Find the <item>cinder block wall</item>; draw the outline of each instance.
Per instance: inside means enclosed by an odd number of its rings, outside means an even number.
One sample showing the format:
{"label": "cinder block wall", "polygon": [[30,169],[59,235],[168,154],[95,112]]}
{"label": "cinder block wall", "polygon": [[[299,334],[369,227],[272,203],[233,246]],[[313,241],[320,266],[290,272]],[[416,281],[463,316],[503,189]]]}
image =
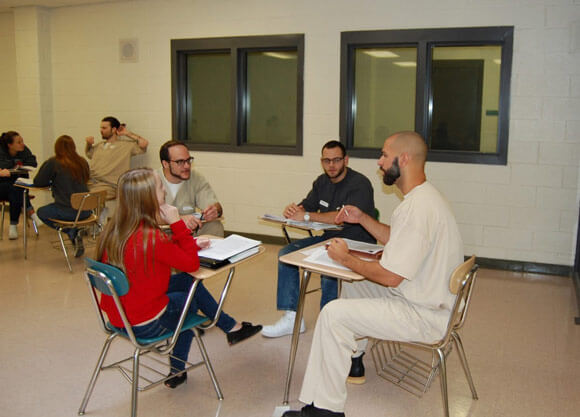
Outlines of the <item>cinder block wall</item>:
{"label": "cinder block wall", "polygon": [[[106,115],[117,115],[131,129],[152,141],[148,155],[135,159],[134,165],[158,166],[158,146],[171,137],[170,39],[179,38],[210,37],[296,33],[305,33],[304,110],[304,155],[299,157],[195,152],[195,167],[209,177],[224,206],[227,230],[278,235],[279,229],[258,222],[256,217],[266,212],[279,213],[288,202],[301,200],[320,171],[319,160],[320,146],[329,139],[338,137],[339,121],[340,31],[353,30],[514,25],[515,31],[508,166],[428,163],[428,178],[443,191],[454,207],[464,239],[466,253],[493,258],[572,265],[579,198],[580,120],[580,5],[570,0],[486,0],[396,1],[392,0],[226,1],[173,1],[141,0],[32,11],[28,10],[0,14],[1,86],[14,106],[0,105],[1,130],[17,125],[41,159],[50,155],[52,142],[61,133],[71,134],[82,149],[85,135],[98,136],[99,119]],[[352,158],[349,165],[371,178],[382,220],[387,222],[400,197],[395,190],[383,186],[377,173],[376,161]],[[119,63],[119,43],[120,39],[138,39],[138,63]],[[39,53],[51,62],[49,69],[40,61],[37,82],[21,75],[28,70],[17,62],[30,54],[37,63]],[[46,33],[50,43],[41,35],[37,45],[23,46],[14,41],[16,27]],[[14,79],[33,87],[13,87]],[[50,103],[37,98],[49,92]],[[39,96],[30,103],[30,89]],[[38,15],[46,16],[47,23],[39,23]]]}

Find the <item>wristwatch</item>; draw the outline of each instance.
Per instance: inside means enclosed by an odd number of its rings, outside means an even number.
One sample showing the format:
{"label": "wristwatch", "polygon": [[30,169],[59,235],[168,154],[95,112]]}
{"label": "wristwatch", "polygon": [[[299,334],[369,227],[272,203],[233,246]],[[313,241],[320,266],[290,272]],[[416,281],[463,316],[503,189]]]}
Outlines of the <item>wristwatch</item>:
{"label": "wristwatch", "polygon": [[310,221],[310,215],[307,211],[304,215],[304,221],[308,221],[306,222]]}

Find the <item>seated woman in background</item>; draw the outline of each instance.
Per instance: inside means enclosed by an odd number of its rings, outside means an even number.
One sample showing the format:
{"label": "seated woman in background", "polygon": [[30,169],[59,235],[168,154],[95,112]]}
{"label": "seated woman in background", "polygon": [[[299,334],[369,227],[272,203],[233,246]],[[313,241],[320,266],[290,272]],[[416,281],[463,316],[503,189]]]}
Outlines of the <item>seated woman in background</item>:
{"label": "seated woman in background", "polygon": [[[9,131],[2,134],[0,138],[0,200],[8,201],[10,205],[10,216],[9,239],[13,240],[18,238],[18,234],[17,227],[22,209],[23,199],[23,188],[13,186],[16,178],[23,176],[28,177],[27,174],[16,173],[11,171],[23,166],[29,166],[36,167],[37,163],[36,158],[24,144],[23,139],[18,132],[13,131]],[[38,223],[40,222],[28,200],[27,202],[27,215],[34,219]]]}
{"label": "seated woman in background", "polygon": [[[129,292],[120,298],[136,336],[142,338],[154,337],[176,327],[193,280],[187,272],[195,272],[199,267],[198,249],[209,246],[209,240],[205,238],[194,239],[185,224],[180,218],[177,208],[165,203],[165,190],[158,174],[148,168],[139,168],[124,173],[119,179],[117,189],[117,206],[113,217],[106,226],[97,243],[97,259],[115,266],[124,271],[129,281]],[[226,333],[228,344],[233,345],[258,333],[263,326],[246,322],[240,323],[222,311],[216,326]],[[185,364],[194,334],[192,330],[186,330],[178,338],[172,354],[181,360],[170,358],[172,375],[185,369]],[[219,305],[200,281],[190,308],[190,313],[200,311],[208,317],[214,317]],[[101,306],[114,326],[122,328],[123,324],[111,296],[102,295]],[[187,380],[187,372],[165,381],[165,385],[173,389]],[[163,233],[158,226],[160,222],[169,224],[172,232],[171,238]],[[185,272],[171,275],[171,267]]]}
{"label": "seated woman in background", "polygon": [[[74,221],[78,211],[71,206],[71,194],[88,191],[87,183],[90,176],[90,171],[88,163],[84,158],[78,155],[74,141],[70,136],[62,135],[56,141],[54,147],[55,155],[43,163],[34,179],[33,186],[44,187],[51,186],[54,203],[38,208],[38,217],[47,225],[53,228],[58,227],[49,219],[58,220]],[[84,252],[84,247],[81,235],[76,228],[64,229],[75,248],[75,257],[80,257]],[[92,213],[89,211],[83,211],[78,219],[85,219]]]}

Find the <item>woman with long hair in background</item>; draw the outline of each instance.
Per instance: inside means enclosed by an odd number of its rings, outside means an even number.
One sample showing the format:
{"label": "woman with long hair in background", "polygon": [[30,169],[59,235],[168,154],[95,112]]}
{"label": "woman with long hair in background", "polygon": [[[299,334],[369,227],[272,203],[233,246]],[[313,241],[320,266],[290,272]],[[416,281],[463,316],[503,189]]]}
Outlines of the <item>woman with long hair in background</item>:
{"label": "woman with long hair in background", "polygon": [[[54,200],[54,203],[38,208],[38,217],[47,225],[53,228],[57,227],[53,220],[74,221],[78,211],[71,206],[71,197],[72,193],[88,192],[87,184],[90,174],[88,162],[76,152],[75,141],[69,135],[63,135],[56,139],[54,147],[55,155],[43,163],[34,179],[33,186],[44,187],[50,186]],[[75,248],[75,257],[80,257],[84,252],[84,247],[81,235],[76,228],[64,229]],[[86,219],[92,213],[89,211],[83,211],[78,219]]]}

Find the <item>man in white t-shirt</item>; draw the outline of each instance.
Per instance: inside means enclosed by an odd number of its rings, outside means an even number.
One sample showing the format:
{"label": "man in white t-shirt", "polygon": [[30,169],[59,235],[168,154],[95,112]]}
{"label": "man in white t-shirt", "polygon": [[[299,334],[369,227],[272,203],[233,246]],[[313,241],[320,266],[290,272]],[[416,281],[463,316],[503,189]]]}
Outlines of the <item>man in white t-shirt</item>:
{"label": "man in white t-shirt", "polygon": [[390,226],[379,222],[353,206],[346,206],[337,214],[336,222],[359,223],[379,241],[386,244],[380,261],[366,262],[349,254],[346,244],[341,238],[333,239],[328,249],[330,257],[367,278],[363,281],[344,284],[343,298],[331,302],[321,311],[315,330],[309,359],[299,400],[307,404],[301,411],[287,411],[285,417],[343,416],[347,394],[346,382],[351,366],[351,355],[358,350],[357,338],[368,337],[390,340],[433,342],[444,334],[454,299],[448,288],[449,278],[452,272],[463,260],[463,244],[454,216],[446,200],[426,179],[424,169],[427,153],[427,147],[422,137],[414,132],[399,132],[386,139],[378,164],[383,173],[383,182],[388,185],[396,185],[405,197],[393,213]]}

